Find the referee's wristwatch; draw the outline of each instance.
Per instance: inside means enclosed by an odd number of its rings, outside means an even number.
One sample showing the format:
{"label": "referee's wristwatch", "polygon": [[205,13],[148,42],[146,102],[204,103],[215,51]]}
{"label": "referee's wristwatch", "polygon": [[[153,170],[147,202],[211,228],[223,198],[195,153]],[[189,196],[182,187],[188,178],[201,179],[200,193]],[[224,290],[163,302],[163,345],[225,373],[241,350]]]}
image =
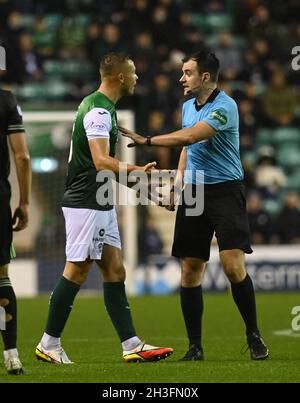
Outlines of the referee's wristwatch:
{"label": "referee's wristwatch", "polygon": [[146,142],[147,146],[151,147],[150,146],[152,145],[151,140],[151,136],[149,135],[147,136],[146,137]]}

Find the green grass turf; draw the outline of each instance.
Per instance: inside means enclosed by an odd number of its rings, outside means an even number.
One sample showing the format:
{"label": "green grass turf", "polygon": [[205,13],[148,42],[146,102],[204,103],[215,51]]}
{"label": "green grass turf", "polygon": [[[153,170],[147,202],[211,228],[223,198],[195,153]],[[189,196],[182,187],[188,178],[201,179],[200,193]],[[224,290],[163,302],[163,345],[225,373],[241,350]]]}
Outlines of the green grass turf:
{"label": "green grass turf", "polygon": [[37,361],[34,356],[34,350],[44,328],[48,306],[48,298],[19,299],[19,325],[18,346],[26,372],[25,376],[10,376],[6,374],[4,367],[0,365],[0,382],[95,382],[99,383],[114,382],[130,383],[147,382],[300,382],[300,330],[295,337],[275,336],[273,331],[291,328],[291,310],[293,306],[300,305],[300,295],[291,293],[257,294],[257,301],[261,331],[271,351],[271,358],[266,361],[256,362],[249,360],[249,352],[242,355],[241,350],[245,342],[243,324],[230,295],[226,294],[205,294],[204,339],[205,362],[177,362],[185,352],[187,345],[178,296],[155,296],[131,298],[130,302],[138,334],[150,344],[174,347],[175,353],[165,361],[154,363],[126,364],[122,362],[120,345],[105,311],[102,298],[78,298],[63,336],[63,345],[70,358],[75,361],[74,365],[57,366]]}

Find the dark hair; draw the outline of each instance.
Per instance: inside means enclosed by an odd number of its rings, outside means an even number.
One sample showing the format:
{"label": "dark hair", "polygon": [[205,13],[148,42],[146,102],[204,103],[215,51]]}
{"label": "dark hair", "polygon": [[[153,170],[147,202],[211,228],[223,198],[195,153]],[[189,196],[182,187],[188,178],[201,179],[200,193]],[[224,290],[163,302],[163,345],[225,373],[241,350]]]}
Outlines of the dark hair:
{"label": "dark hair", "polygon": [[218,80],[219,73],[220,69],[220,64],[218,59],[215,55],[215,54],[211,52],[207,49],[202,50],[186,57],[182,59],[183,63],[185,63],[190,60],[193,60],[197,62],[198,69],[199,73],[208,72],[209,72],[211,76],[211,80],[216,83]]}
{"label": "dark hair", "polygon": [[101,59],[100,66],[100,71],[101,77],[104,77],[119,72],[123,65],[129,61],[130,60],[129,54],[112,52],[107,54]]}

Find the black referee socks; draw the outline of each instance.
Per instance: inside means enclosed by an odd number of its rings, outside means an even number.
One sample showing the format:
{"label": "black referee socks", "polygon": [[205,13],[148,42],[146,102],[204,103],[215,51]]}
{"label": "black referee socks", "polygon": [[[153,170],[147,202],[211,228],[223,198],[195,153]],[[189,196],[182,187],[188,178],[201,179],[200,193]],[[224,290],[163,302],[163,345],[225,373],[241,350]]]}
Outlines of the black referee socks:
{"label": "black referee socks", "polygon": [[254,332],[259,333],[257,325],[256,306],[254,289],[252,281],[248,273],[245,278],[242,282],[238,283],[231,283],[232,295],[235,302],[241,314],[246,326],[246,333],[249,334]]}
{"label": "black referee socks", "polygon": [[185,323],[190,345],[193,344],[197,346],[201,347],[202,333],[202,324],[203,306],[203,302],[202,285],[195,287],[181,287],[180,292],[181,307]]}

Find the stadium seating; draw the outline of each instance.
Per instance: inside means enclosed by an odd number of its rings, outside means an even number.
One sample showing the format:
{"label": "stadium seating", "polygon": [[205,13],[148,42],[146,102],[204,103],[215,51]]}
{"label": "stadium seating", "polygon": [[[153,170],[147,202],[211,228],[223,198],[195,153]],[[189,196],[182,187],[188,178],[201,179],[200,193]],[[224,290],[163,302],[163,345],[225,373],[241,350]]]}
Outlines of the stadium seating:
{"label": "stadium seating", "polygon": [[80,77],[85,76],[87,79],[93,72],[93,68],[91,64],[87,61],[77,60],[70,60],[66,61],[60,60],[47,60],[44,64],[44,68],[45,74],[49,77],[62,77],[69,78]]}

